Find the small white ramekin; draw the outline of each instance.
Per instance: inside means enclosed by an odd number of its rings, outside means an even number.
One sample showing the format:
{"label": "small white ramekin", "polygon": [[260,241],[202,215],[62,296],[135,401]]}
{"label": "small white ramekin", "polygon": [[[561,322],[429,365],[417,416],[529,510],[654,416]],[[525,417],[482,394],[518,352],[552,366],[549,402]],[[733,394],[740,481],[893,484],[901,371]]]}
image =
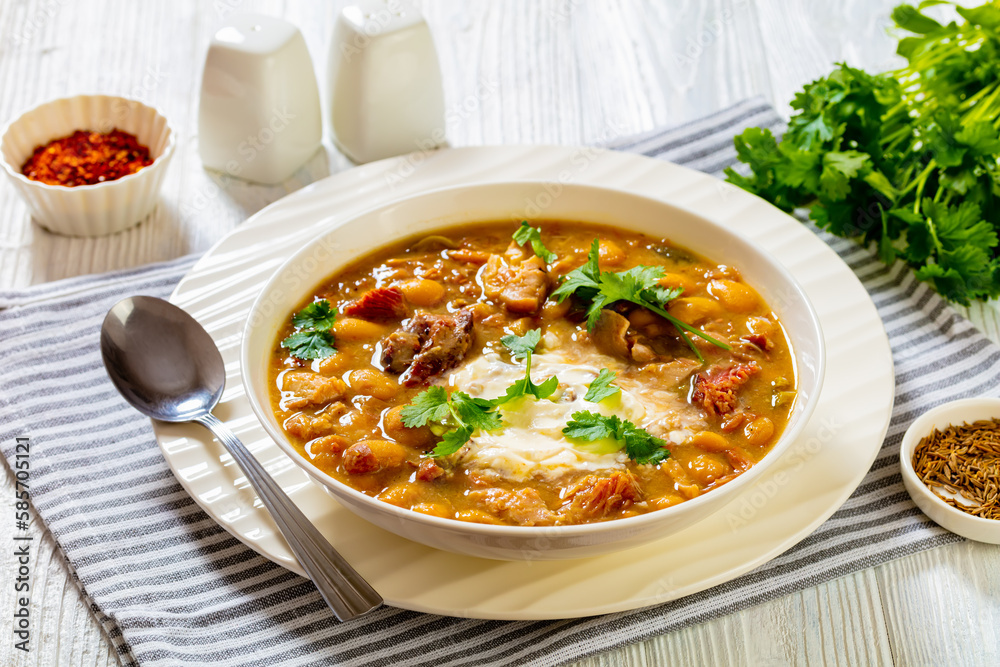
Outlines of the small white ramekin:
{"label": "small white ramekin", "polygon": [[935,429],[940,430],[955,425],[1000,417],[1000,399],[984,397],[952,401],[932,409],[917,418],[906,431],[901,444],[900,457],[902,475],[905,487],[913,500],[926,515],[939,525],[957,534],[973,540],[993,544],[1000,544],[1000,520],[987,519],[971,515],[948,505],[924,484],[914,471],[912,462],[914,450],[921,440]]}
{"label": "small white ramekin", "polygon": [[[155,206],[175,144],[174,135],[165,117],[154,108],[127,98],[102,95],[79,95],[50,101],[24,113],[7,125],[0,136],[0,163],[25,201],[34,219],[49,231],[72,236],[99,236],[121,231],[143,220]],[[153,163],[135,173],[116,180],[97,184],[71,187],[50,185],[31,180],[21,173],[21,167],[37,147],[78,130],[108,132],[115,128],[135,135],[140,143],[149,148]]]}

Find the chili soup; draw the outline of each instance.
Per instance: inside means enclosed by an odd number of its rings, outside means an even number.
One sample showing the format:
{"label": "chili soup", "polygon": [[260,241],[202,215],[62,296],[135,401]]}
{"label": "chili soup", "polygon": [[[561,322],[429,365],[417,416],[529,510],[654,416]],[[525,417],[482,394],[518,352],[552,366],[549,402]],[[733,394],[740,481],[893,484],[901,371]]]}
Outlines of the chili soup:
{"label": "chili soup", "polygon": [[760,461],[783,432],[796,397],[795,370],[788,339],[774,312],[734,267],[710,261],[664,240],[608,226],[535,220],[530,224],[484,223],[399,242],[357,260],[318,287],[291,313],[274,343],[269,369],[271,406],[288,439],[314,466],[354,489],[392,505],[434,516],[478,523],[524,526],[585,524],[635,516],[682,503],[728,483]]}

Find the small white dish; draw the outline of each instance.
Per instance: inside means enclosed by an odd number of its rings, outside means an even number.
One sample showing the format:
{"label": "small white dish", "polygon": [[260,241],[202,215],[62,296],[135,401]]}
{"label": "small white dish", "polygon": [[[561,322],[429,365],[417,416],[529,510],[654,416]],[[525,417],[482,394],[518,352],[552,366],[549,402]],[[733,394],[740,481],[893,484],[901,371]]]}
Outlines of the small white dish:
{"label": "small white dish", "polygon": [[993,544],[1000,544],[1000,521],[973,516],[948,505],[921,481],[914,470],[912,462],[914,450],[922,439],[936,429],[941,430],[951,425],[956,425],[1000,417],[1000,398],[983,397],[957,400],[939,406],[928,411],[915,420],[906,431],[901,444],[900,455],[901,470],[904,484],[911,498],[926,515],[945,529],[972,540]]}
{"label": "small white dish", "polygon": [[235,13],[212,37],[205,62],[200,94],[198,139],[200,155],[205,167],[258,183],[275,184],[287,179],[313,155],[321,145],[322,123],[319,93],[312,62],[304,38],[296,26],[280,18],[245,12]]}
{"label": "small white dish", "polygon": [[[0,137],[0,165],[10,178],[36,221],[50,231],[71,236],[101,236],[121,231],[143,220],[155,206],[175,144],[174,135],[165,118],[157,109],[127,98],[103,95],[79,95],[50,101],[22,114],[6,126]],[[78,130],[108,132],[116,128],[134,135],[140,144],[148,147],[153,163],[133,174],[108,182],[73,187],[50,185],[29,179],[20,170],[36,148]]]}

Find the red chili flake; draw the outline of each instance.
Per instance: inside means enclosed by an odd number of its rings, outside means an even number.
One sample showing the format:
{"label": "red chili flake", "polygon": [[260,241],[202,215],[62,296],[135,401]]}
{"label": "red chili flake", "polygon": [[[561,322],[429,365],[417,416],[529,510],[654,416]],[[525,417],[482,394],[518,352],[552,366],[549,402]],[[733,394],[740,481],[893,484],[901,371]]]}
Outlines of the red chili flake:
{"label": "red chili flake", "polygon": [[107,133],[93,132],[78,130],[69,136],[58,138],[45,145],[35,148],[33,154],[22,166],[22,173],[29,179],[52,185],[74,186],[95,184],[115,180],[134,173],[153,163],[147,146],[140,144],[135,136],[117,129]]}

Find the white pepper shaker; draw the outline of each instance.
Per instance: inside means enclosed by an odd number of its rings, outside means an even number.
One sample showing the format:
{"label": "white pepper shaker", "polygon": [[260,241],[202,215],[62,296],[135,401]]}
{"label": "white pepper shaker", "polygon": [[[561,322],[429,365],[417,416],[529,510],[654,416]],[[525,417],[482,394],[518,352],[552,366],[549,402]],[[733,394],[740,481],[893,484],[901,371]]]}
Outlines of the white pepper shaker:
{"label": "white pepper shaker", "polygon": [[322,115],[315,73],[303,36],[296,26],[280,18],[245,12],[232,15],[212,38],[206,59],[202,81],[199,111],[199,149],[204,166],[250,181],[272,185],[287,179],[317,151],[322,141]]}
{"label": "white pepper shaker", "polygon": [[444,100],[439,62],[429,28],[416,6],[402,0],[362,0],[343,9],[339,15],[330,41],[327,74],[330,108],[328,112],[336,144],[341,151],[357,164],[393,156],[438,147],[446,143]]}

